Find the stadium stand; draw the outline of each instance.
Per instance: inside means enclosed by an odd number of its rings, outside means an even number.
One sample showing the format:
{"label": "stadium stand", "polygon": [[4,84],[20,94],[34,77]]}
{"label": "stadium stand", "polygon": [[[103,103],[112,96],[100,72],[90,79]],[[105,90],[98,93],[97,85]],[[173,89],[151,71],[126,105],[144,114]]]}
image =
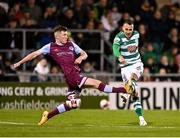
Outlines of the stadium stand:
{"label": "stadium stand", "polygon": [[[0,0],[0,44],[1,42],[0,50],[0,74],[1,80],[9,80],[7,76],[14,76],[14,80],[19,81],[19,79],[15,76],[19,73],[10,68],[10,65],[19,59],[27,53],[44,45],[53,40],[52,34],[50,32],[53,27],[58,24],[64,25],[71,29],[72,29],[71,35],[72,39],[86,51],[90,55],[89,60],[94,66],[95,70],[105,75],[101,72],[108,72],[110,75],[109,79],[119,79],[118,74],[119,69],[116,66],[116,60],[112,58],[112,49],[111,47],[114,36],[120,30],[122,22],[127,19],[133,19],[135,23],[135,27],[140,33],[141,38],[140,43],[140,50],[146,68],[150,74],[154,74],[155,77],[147,80],[156,80],[160,81],[164,79],[158,79],[161,71],[165,68],[165,75],[170,81],[179,80],[178,73],[180,77],[180,65],[179,61],[180,49],[180,2],[175,0],[142,0],[120,0],[122,1],[114,0],[64,0],[60,1],[56,0],[12,0],[14,1],[6,0]],[[32,72],[37,62],[36,60],[25,65],[18,70],[25,72]],[[162,65],[162,58],[163,56],[167,58],[165,65]],[[50,64],[50,68],[57,66],[54,64]],[[61,74],[60,70],[58,68],[56,73]],[[44,57],[50,60],[49,57]]]}

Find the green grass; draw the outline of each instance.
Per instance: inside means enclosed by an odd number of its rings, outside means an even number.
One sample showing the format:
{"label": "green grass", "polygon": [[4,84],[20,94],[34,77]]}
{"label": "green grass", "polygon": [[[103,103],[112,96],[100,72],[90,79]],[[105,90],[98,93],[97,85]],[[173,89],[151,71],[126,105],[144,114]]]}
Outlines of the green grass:
{"label": "green grass", "polygon": [[107,137],[111,136],[118,137],[116,136],[127,137],[141,137],[139,136],[147,137],[145,136],[152,137],[156,137],[160,136],[167,137],[167,136],[171,137],[180,136],[180,111],[144,111],[145,117],[149,126],[143,127],[138,126],[138,119],[133,111],[123,110],[112,110],[114,111],[108,110],[76,110],[65,113],[57,116],[48,121],[47,125],[41,126],[37,126],[37,122],[39,121],[42,111],[38,110],[6,110],[0,109],[0,136],[13,136],[19,137],[21,136],[26,137],[26,136],[30,137],[34,136],[35,137],[41,136],[42,137],[49,137],[53,136],[64,137],[74,137],[72,136],[81,137],[86,137],[90,136],[95,137]]}

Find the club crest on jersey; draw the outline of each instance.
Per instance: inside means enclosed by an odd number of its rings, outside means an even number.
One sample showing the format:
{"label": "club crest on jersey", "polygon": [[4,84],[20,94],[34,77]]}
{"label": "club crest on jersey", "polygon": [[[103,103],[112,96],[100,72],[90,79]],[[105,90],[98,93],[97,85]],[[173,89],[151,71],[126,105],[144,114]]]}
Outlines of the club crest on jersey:
{"label": "club crest on jersey", "polygon": [[58,52],[58,49],[56,49],[53,51]]}
{"label": "club crest on jersey", "polygon": [[74,50],[73,46],[70,46],[69,49],[73,51]]}

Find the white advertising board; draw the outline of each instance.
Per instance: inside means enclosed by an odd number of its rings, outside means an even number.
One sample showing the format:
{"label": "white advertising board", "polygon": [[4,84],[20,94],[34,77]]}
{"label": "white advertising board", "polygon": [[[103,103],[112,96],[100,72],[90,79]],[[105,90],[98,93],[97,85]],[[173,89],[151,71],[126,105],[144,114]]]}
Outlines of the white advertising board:
{"label": "white advertising board", "polygon": [[[139,94],[143,109],[148,110],[179,110],[180,108],[180,82],[139,82],[138,85]],[[121,94],[122,93],[111,93],[109,96],[110,105],[110,109],[133,109],[133,105],[132,100],[128,100],[128,101],[125,106],[122,103],[122,99],[120,98]],[[111,82],[110,84],[117,87],[122,83],[118,82]]]}

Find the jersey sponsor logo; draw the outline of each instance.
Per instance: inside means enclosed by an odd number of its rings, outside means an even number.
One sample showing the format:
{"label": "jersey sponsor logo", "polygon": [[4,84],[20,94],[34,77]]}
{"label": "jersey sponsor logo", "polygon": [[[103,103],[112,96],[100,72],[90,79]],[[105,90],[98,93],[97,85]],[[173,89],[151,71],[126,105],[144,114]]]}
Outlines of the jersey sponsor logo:
{"label": "jersey sponsor logo", "polygon": [[73,55],[73,53],[71,52],[61,52],[57,53],[57,56],[64,56],[69,55]]}

